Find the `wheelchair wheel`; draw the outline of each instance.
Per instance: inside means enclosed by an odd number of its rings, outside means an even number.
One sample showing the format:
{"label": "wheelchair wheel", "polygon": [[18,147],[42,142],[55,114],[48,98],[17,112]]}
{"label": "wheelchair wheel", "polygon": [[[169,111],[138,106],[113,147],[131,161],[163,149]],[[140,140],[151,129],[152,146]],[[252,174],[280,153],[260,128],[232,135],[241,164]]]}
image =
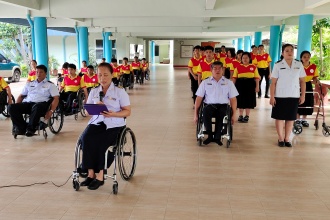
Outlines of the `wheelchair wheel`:
{"label": "wheelchair wheel", "polygon": [[231,141],[229,140],[227,140],[226,147],[229,148],[231,143]]}
{"label": "wheelchair wheel", "polygon": [[80,185],[79,181],[75,180],[73,180],[72,185],[73,183],[73,187],[75,191],[79,191],[80,187]]}
{"label": "wheelchair wheel", "polygon": [[120,174],[123,180],[124,180],[128,181],[134,174],[136,166],[136,159],[137,153],[136,144],[136,140],[135,136],[133,132],[130,128],[126,127],[121,133],[119,139],[117,152],[118,156],[118,165]]}
{"label": "wheelchair wheel", "polygon": [[[6,117],[10,117],[10,115],[8,111],[8,104],[5,104],[4,109],[2,112],[2,114]],[[15,104],[15,99],[13,95],[12,96],[12,103]]]}
{"label": "wheelchair wheel", "polygon": [[78,96],[78,105],[79,109],[78,110],[80,113],[82,117],[86,117],[86,112],[84,108],[84,103],[85,95],[83,91],[81,90],[80,89]]}
{"label": "wheelchair wheel", "polygon": [[322,130],[322,134],[326,137],[329,137],[330,135],[330,126],[324,126]]}
{"label": "wheelchair wheel", "polygon": [[295,134],[301,134],[303,130],[302,126],[297,124],[294,124],[293,129],[292,127],[292,132]]}
{"label": "wheelchair wheel", "polygon": [[63,111],[62,111],[60,106],[58,106],[51,116],[51,117],[48,122],[48,124],[50,131],[54,134],[55,134],[59,133],[63,126],[64,118],[64,116]]}
{"label": "wheelchair wheel", "polygon": [[115,194],[115,196],[118,192],[118,183],[116,180],[113,185],[113,194]]}

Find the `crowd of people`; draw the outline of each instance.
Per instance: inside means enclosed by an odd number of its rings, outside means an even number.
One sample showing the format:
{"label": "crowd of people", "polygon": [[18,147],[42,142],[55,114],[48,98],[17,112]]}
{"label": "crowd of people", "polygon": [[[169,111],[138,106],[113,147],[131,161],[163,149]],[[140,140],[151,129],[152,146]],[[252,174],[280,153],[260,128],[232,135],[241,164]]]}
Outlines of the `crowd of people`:
{"label": "crowd of people", "polygon": [[[307,115],[311,115],[313,112],[314,101],[312,93],[305,93],[313,91],[312,83],[319,83],[318,79],[318,73],[316,65],[310,63],[311,55],[309,51],[303,51],[300,55],[300,61],[294,59],[294,47],[290,44],[286,44],[282,46],[282,54],[281,59],[274,64],[273,70],[270,69],[272,60],[269,54],[265,52],[264,45],[255,46],[251,46],[252,52],[245,52],[239,49],[235,54],[233,49],[228,49],[222,45],[220,53],[215,53],[213,46],[208,46],[202,47],[198,45],[193,48],[193,57],[189,60],[188,67],[188,72],[191,83],[192,98],[194,103],[195,115],[194,119],[197,123],[198,112],[202,102],[204,102],[203,119],[208,137],[203,143],[206,145],[213,141],[220,145],[218,129],[220,131],[222,127],[222,119],[224,116],[224,106],[230,103],[233,112],[232,117],[233,117],[232,124],[236,120],[241,123],[248,123],[250,116],[250,111],[257,106],[257,98],[262,98],[262,93],[264,98],[270,99],[269,103],[272,105],[272,112],[271,117],[275,119],[275,123],[278,136],[278,146],[282,147],[286,146],[291,147],[292,145],[289,139],[294,122],[300,123],[305,127],[309,126],[306,120]],[[213,116],[216,118],[216,131],[214,136],[211,130],[210,123]],[[263,92],[261,86],[263,79],[265,79],[265,88]],[[238,118],[236,115],[236,109],[239,113]],[[211,106],[212,112],[211,115],[209,106]],[[235,90],[231,85],[235,85]]]}

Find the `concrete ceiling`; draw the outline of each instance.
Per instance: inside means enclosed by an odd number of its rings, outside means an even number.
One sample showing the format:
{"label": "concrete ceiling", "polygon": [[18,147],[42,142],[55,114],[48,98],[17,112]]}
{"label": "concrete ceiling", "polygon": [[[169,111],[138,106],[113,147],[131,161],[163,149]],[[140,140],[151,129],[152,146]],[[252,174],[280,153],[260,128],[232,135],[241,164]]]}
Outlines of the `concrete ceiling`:
{"label": "concrete ceiling", "polygon": [[134,36],[146,39],[231,39],[251,35],[257,31],[268,32],[270,25],[277,25],[286,24],[287,27],[298,24],[298,16],[302,14],[314,14],[315,19],[318,19],[330,16],[330,0],[237,0],[144,0],[135,1],[131,0],[100,0],[96,1],[84,0],[0,0],[0,17],[5,18],[26,18],[28,12],[32,17],[39,16],[48,17],[47,22],[49,27],[62,27],[87,26],[90,32],[97,32],[108,31],[126,36]]}

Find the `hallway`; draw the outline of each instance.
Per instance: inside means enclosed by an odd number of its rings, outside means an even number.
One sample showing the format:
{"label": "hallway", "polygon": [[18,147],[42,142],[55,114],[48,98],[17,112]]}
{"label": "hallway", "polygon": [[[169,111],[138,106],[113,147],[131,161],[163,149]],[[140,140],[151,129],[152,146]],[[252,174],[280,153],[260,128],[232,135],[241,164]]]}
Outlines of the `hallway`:
{"label": "hallway", "polygon": [[[168,65],[158,65],[151,68],[151,80],[128,91],[131,100],[132,114],[127,120],[127,124],[135,133],[138,146],[138,160],[135,175],[131,181],[125,183],[118,175],[119,189],[118,195],[112,195],[112,183],[109,179],[99,190],[91,191],[83,187],[77,192],[73,190],[71,180],[60,189],[50,184],[27,187],[0,188],[0,219],[190,219],[270,219],[330,219],[330,139],[323,136],[321,129],[316,131],[313,126],[313,120],[309,121],[312,127],[303,130],[302,134],[293,138],[293,148],[277,148],[277,137],[273,121],[270,117],[271,109],[268,99],[258,99],[258,106],[251,114],[249,124],[235,124],[233,140],[230,148],[220,147],[213,143],[207,146],[199,147],[196,142],[190,86],[186,69],[174,69]],[[65,117],[63,129],[57,136],[48,131],[48,139],[36,136],[31,138],[20,136],[15,140],[11,135],[11,121],[0,116],[0,137],[1,141],[0,152],[0,185],[27,184],[38,182],[52,181],[58,184],[64,183],[74,169],[74,149],[77,138],[88,123],[88,119],[80,116],[76,122],[72,116]],[[11,85],[16,98],[21,89],[13,88],[19,84]]]}

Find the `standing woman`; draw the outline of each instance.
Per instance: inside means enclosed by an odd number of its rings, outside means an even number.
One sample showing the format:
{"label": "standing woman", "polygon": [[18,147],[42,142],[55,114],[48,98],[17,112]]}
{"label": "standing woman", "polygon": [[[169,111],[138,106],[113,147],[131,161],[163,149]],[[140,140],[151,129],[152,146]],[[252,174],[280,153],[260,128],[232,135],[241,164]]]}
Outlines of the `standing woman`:
{"label": "standing woman", "polygon": [[[239,116],[238,121],[247,123],[249,120],[250,109],[254,109],[256,106],[256,94],[259,90],[259,83],[260,77],[256,66],[250,63],[250,53],[245,51],[242,55],[242,63],[235,68],[232,81],[235,84],[239,94],[237,97],[237,107],[239,110]],[[246,113],[244,119],[243,117],[244,109]]]}
{"label": "standing woman", "polygon": [[231,75],[232,76],[230,77],[231,79],[234,71],[234,66],[233,61],[235,60],[234,57],[235,59],[235,54],[232,50],[228,50],[227,53],[227,57],[225,59],[224,67],[229,68]]}
{"label": "standing woman", "polygon": [[[317,67],[315,64],[311,64],[310,62],[311,54],[309,51],[303,51],[300,55],[300,59],[304,67],[304,68],[306,75],[305,79],[306,85],[306,92],[310,92],[311,93],[306,93],[305,97],[305,101],[302,105],[298,106],[303,108],[298,108],[298,112],[297,119],[296,123],[301,123],[303,127],[309,127],[309,125],[307,121],[306,120],[307,115],[312,115],[313,113],[314,100],[312,83],[316,85],[318,81],[317,77],[319,76],[318,72]],[[300,115],[302,115],[302,119],[300,122]],[[312,107],[310,108],[304,108],[306,107]]]}
{"label": "standing woman", "polygon": [[[282,147],[286,146],[289,147],[293,147],[289,141],[290,136],[294,121],[296,119],[298,108],[298,104],[304,104],[306,87],[305,80],[306,73],[305,72],[302,63],[298,61],[293,59],[294,51],[294,47],[290,44],[286,44],[282,46],[282,51],[283,59],[274,65],[272,76],[272,81],[270,89],[270,103],[273,107],[271,116],[275,121],[276,128],[278,136],[278,146]],[[285,131],[283,134],[283,127],[285,127]]]}
{"label": "standing woman", "polygon": [[31,71],[30,71],[28,75],[27,82],[29,82],[33,81],[37,78],[36,74],[36,70],[37,62],[36,60],[32,60],[30,64]]}

